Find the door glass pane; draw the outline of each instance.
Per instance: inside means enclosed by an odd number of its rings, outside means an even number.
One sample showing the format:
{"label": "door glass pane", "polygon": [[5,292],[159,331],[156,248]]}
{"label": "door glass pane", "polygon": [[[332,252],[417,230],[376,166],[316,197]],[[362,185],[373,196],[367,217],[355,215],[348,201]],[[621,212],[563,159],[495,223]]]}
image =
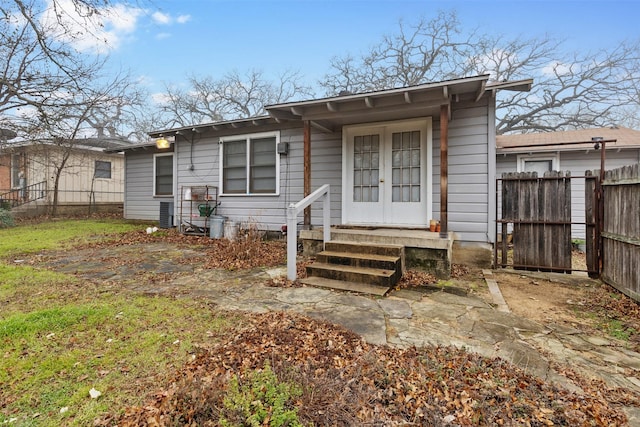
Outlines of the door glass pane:
{"label": "door glass pane", "polygon": [[420,161],[421,157],[420,136],[420,131],[411,131],[409,132],[398,132],[392,134],[392,202],[420,202]]}
{"label": "door glass pane", "polygon": [[379,194],[379,165],[380,161],[379,146],[379,137],[377,134],[367,135],[354,137],[354,154],[353,174],[354,178],[353,189],[353,202],[378,202]]}
{"label": "door glass pane", "polygon": [[358,185],[358,186],[362,185],[362,171],[360,170],[355,170],[354,173],[354,185]]}
{"label": "door glass pane", "polygon": [[409,202],[411,201],[410,196],[410,186],[403,186],[402,189],[402,202]]}

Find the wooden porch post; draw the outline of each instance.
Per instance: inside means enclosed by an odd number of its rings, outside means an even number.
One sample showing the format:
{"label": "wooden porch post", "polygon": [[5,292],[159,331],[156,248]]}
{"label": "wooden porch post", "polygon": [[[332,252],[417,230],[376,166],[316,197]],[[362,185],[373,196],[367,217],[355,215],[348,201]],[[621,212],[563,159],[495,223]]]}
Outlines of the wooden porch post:
{"label": "wooden porch post", "polygon": [[[304,163],[303,184],[304,197],[308,196],[311,192],[311,151],[310,147],[311,139],[311,126],[309,120],[304,121],[303,144],[304,142],[303,163]],[[311,206],[309,206],[304,209],[304,225],[308,227],[311,225]]]}
{"label": "wooden porch post", "polygon": [[441,226],[440,237],[447,237],[448,231],[448,128],[449,114],[448,105],[441,105],[440,116],[440,224]]}

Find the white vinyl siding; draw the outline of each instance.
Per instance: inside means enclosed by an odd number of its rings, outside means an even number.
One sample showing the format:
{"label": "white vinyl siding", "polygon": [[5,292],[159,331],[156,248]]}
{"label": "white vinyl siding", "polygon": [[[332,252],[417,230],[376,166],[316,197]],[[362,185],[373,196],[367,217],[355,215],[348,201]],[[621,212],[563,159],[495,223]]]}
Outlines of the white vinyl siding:
{"label": "white vinyl siding", "polygon": [[[459,241],[484,243],[492,241],[489,211],[495,207],[489,205],[489,180],[493,178],[489,169],[489,144],[496,141],[489,142],[489,107],[485,98],[476,103],[472,101],[462,101],[453,108],[448,126],[448,230],[453,233]],[[439,116],[434,124],[433,163],[433,217],[439,220],[440,210],[440,125]]]}

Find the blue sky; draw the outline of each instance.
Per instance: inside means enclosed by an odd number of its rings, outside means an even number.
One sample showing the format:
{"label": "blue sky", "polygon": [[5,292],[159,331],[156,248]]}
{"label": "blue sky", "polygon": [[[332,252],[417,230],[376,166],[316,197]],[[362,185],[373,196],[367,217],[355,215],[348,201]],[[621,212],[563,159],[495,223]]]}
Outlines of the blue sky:
{"label": "blue sky", "polygon": [[348,53],[357,54],[379,41],[382,35],[395,32],[401,19],[408,23],[415,22],[420,16],[433,17],[438,11],[455,9],[464,28],[478,28],[481,32],[528,37],[548,35],[566,40],[565,46],[572,50],[612,49],[620,40],[640,38],[640,1],[419,1],[357,0],[330,1],[302,0],[225,1],[217,0],[152,0],[141,10],[121,11],[104,27],[114,33],[109,53],[112,66],[130,70],[134,76],[140,76],[152,92],[161,89],[163,82],[180,84],[188,74],[220,76],[232,70],[260,69],[269,77],[288,69],[299,70],[312,85],[327,71],[331,57]]}

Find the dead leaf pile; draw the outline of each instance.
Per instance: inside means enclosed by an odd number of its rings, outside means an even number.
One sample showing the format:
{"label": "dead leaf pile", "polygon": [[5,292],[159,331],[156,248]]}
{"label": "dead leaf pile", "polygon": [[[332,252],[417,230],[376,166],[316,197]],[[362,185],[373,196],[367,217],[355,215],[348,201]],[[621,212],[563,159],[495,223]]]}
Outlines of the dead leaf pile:
{"label": "dead leaf pile", "polygon": [[612,287],[607,285],[601,285],[589,291],[587,297],[580,302],[584,307],[591,311],[596,313],[600,318],[619,321],[623,330],[629,337],[629,341],[635,350],[640,350],[640,304],[631,299]]}
{"label": "dead leaf pile", "polygon": [[110,420],[121,426],[149,426],[182,425],[215,426],[225,410],[223,402],[228,381],[234,374],[243,378],[269,361],[280,381],[295,381],[305,391],[292,402],[303,425],[331,426],[376,425],[586,425],[613,426],[626,424],[625,416],[609,404],[602,394],[578,395],[539,380],[500,359],[491,359],[451,347],[408,348],[404,350],[366,344],[359,336],[338,326],[297,315],[271,312],[254,316],[249,326],[222,344],[200,349],[194,359],[181,370],[145,406],[129,408],[122,416]]}
{"label": "dead leaf pile", "polygon": [[[116,239],[103,241],[99,243],[76,245],[77,249],[90,248],[95,249],[113,246],[134,245],[153,243],[164,243],[192,249],[196,248],[202,251],[205,256],[205,262],[197,261],[200,266],[207,269],[223,268],[228,270],[249,269],[259,267],[267,267],[281,265],[286,263],[286,242],[277,240],[264,240],[261,235],[254,233],[240,234],[236,240],[222,239],[215,239],[205,236],[186,235],[180,233],[175,229],[165,229],[149,234],[144,230],[134,231],[121,234]],[[184,259],[182,263],[190,263],[190,259]]]}
{"label": "dead leaf pile", "polygon": [[429,273],[415,270],[406,270],[403,274],[399,282],[396,284],[395,289],[399,289],[414,288],[424,286],[431,284],[436,283],[437,280],[435,276]]}

